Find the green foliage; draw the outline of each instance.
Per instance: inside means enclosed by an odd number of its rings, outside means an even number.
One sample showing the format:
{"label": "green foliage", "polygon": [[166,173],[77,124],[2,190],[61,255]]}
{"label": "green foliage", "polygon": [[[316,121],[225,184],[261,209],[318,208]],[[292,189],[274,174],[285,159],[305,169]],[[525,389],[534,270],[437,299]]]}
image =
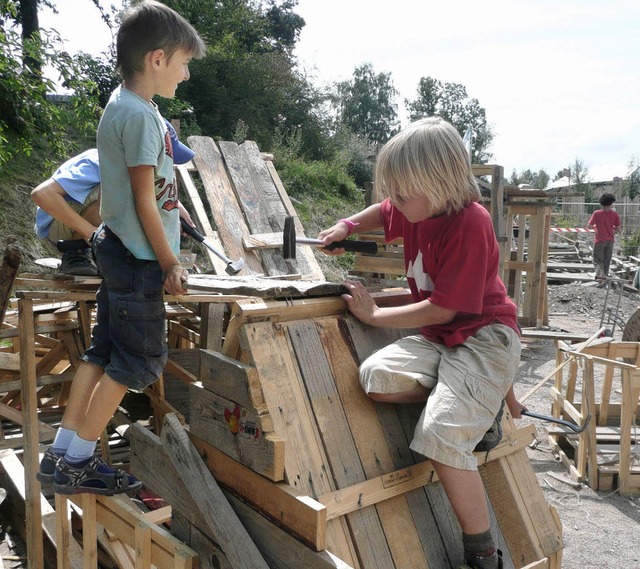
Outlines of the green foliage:
{"label": "green foliage", "polygon": [[336,87],[335,104],[337,108],[340,122],[368,142],[380,144],[384,143],[399,130],[396,99],[397,92],[393,85],[390,73],[375,73],[372,64],[366,63],[355,69],[351,80],[340,82]]}
{"label": "green foliage", "polygon": [[625,234],[620,240],[621,249],[624,256],[637,256],[640,251],[640,228],[636,228],[636,229],[630,232]]}
{"label": "green foliage", "polygon": [[245,137],[256,141],[261,148],[270,150],[276,129],[289,133],[301,129],[305,153],[314,158],[323,158],[328,129],[319,110],[323,96],[298,73],[292,51],[305,21],[293,11],[298,2],[291,0],[279,1],[222,0],[218,2],[195,2],[191,0],[167,0],[167,4],[178,11],[194,25],[207,44],[207,53],[204,59],[191,63],[191,79],[180,85],[176,95],[191,105],[202,132],[217,139],[229,140],[234,138],[240,120],[246,127]]}
{"label": "green foliage", "polygon": [[[77,59],[60,49],[60,38],[53,33],[43,32],[22,40],[11,21],[5,18],[0,25],[0,168],[19,155],[30,155],[36,143],[43,142],[51,148],[51,159],[56,160],[69,155],[69,139],[62,120],[64,111],[72,110],[75,115],[74,127],[82,135],[95,131],[99,115],[94,83],[82,77]],[[66,107],[48,99],[47,94],[54,91],[53,82],[40,74],[39,69],[51,65],[58,73],[62,81],[72,92]],[[12,4],[5,2],[2,8],[9,10]],[[13,12],[1,11],[2,16]]]}
{"label": "green foliage", "polygon": [[472,144],[472,162],[477,163],[485,163],[493,156],[487,151],[493,139],[493,133],[487,123],[485,109],[481,107],[477,99],[469,98],[465,87],[460,84],[443,82],[430,77],[424,77],[420,79],[415,100],[405,100],[412,121],[431,116],[438,116],[446,120],[456,127],[462,137],[470,125],[473,129]]}
{"label": "green foliage", "polygon": [[566,215],[567,214],[558,217],[554,216],[553,222],[556,227],[565,228],[570,228],[583,226],[580,217],[576,216]]}
{"label": "green foliage", "polygon": [[360,188],[364,188],[367,183],[372,182],[373,178],[373,170],[376,152],[374,145],[359,137],[346,126],[340,126],[332,140],[334,151],[332,160],[344,165],[348,174],[352,177],[356,185]]}

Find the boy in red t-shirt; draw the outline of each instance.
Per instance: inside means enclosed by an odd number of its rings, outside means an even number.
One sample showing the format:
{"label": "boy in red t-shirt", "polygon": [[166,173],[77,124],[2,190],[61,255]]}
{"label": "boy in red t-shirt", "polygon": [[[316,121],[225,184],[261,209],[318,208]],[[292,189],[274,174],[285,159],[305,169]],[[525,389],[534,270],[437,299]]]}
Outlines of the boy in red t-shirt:
{"label": "boy in red t-shirt", "polygon": [[[463,141],[453,126],[439,118],[418,120],[392,138],[381,150],[376,165],[375,185],[390,197],[338,223],[318,235],[326,244],[343,239],[353,232],[365,232],[383,228],[387,241],[403,237],[406,274],[415,303],[396,307],[378,307],[361,282],[345,281],[349,293],[343,295],[353,316],[374,327],[420,328],[421,334],[406,337],[372,354],[360,367],[360,380],[370,399],[394,403],[426,402],[410,448],[430,458],[463,529],[464,568],[495,569],[503,566],[491,533],[485,492],[473,452],[499,417],[505,397],[512,415],[519,419],[524,408],[515,398],[512,385],[519,364],[520,346],[516,309],[499,277],[499,251],[490,215],[478,202],[480,195]],[[344,250],[336,249],[331,254],[342,254]]]}
{"label": "boy in red t-shirt", "polygon": [[616,197],[610,193],[603,193],[599,201],[603,209],[597,210],[592,214],[588,224],[588,229],[595,229],[595,240],[593,252],[593,263],[596,270],[595,278],[599,281],[604,281],[608,275],[614,246],[615,234],[619,233],[621,229],[621,223],[619,215],[612,207]]}

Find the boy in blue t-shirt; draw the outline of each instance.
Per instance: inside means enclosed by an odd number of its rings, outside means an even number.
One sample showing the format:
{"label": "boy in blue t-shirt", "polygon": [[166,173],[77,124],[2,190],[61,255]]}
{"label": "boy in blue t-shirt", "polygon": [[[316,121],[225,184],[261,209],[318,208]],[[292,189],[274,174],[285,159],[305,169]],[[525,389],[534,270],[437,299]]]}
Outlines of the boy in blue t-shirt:
{"label": "boy in blue t-shirt", "polygon": [[184,294],[187,274],[178,261],[180,228],[179,205],[173,171],[174,153],[170,136],[152,98],[156,95],[172,98],[179,83],[189,78],[188,62],[205,54],[205,45],[193,27],[175,11],[155,1],[149,0],[137,4],[125,13],[117,37],[117,68],[124,81],[112,94],[99,124],[97,137],[102,185],[100,214],[103,220],[92,243],[104,280],[97,294],[97,322],[92,334],[92,344],[83,355],[56,438],[40,464],[39,480],[53,480],[54,491],[62,494],[91,493],[110,495],[138,489],[142,483],[120,469],[112,469],[94,455],[97,440],[130,387],[141,391],[157,379],[165,366],[167,355],[163,290],[170,294]]}
{"label": "boy in blue t-shirt", "polygon": [[[60,272],[81,276],[96,276],[98,272],[89,251],[89,244],[91,237],[102,221],[100,217],[100,175],[98,150],[94,148],[85,151],[63,163],[52,176],[34,189],[30,196],[37,205],[34,229],[38,238],[48,241],[55,246],[61,241],[76,241],[85,240],[86,247],[70,248],[63,251]],[[195,153],[178,139],[177,134],[170,122],[165,120],[171,139],[174,156],[174,164],[184,164],[193,158]]]}

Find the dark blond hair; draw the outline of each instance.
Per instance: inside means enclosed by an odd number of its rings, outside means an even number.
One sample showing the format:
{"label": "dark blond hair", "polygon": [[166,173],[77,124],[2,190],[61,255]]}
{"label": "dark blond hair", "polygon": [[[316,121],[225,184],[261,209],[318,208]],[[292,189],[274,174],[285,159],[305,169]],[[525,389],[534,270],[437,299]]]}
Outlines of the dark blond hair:
{"label": "dark blond hair", "polygon": [[130,80],[137,74],[144,71],[144,59],[148,53],[161,48],[169,59],[179,48],[196,59],[204,56],[206,49],[204,42],[191,24],[179,14],[170,8],[154,0],[144,0],[126,11],[117,35],[117,55],[116,68],[125,81]]}
{"label": "dark blond hair", "polygon": [[471,203],[480,200],[481,195],[476,181],[471,170],[470,160],[461,136],[451,124],[438,117],[430,117],[413,122],[387,142],[378,155],[375,171],[375,185],[378,195],[398,196],[407,199],[423,196],[429,199],[433,211],[450,214],[459,211]]}

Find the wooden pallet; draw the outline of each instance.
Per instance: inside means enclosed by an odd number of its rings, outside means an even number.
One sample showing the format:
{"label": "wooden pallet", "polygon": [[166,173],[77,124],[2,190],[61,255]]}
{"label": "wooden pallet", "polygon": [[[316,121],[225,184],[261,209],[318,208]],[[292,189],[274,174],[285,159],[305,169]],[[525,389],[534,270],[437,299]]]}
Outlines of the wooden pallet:
{"label": "wooden pallet", "polygon": [[[362,392],[357,379],[357,365],[374,350],[403,335],[407,331],[372,329],[345,315],[345,304],[338,296],[311,299],[257,302],[239,301],[232,307],[233,333],[239,340],[226,342],[223,353],[201,351],[201,386],[192,386],[190,437],[219,483],[315,550],[326,551],[346,566],[363,568],[450,567],[462,561],[461,538],[455,516],[429,462],[413,454],[408,447],[421,407],[375,404]],[[559,567],[562,546],[561,529],[554,512],[545,501],[523,448],[533,437],[532,430],[516,430],[507,419],[505,443],[479,460],[492,510],[493,526],[509,567],[522,567],[545,559],[548,567]],[[131,467],[139,476],[156,478],[145,465],[148,453],[136,449]],[[265,443],[268,436],[285,441],[279,455]],[[380,304],[407,301],[404,292],[399,300],[388,293],[379,295]],[[276,455],[283,465],[282,480],[273,474]],[[201,420],[204,409],[203,401],[210,401],[207,417]],[[177,507],[163,492],[163,497]]]}
{"label": "wooden pallet", "polygon": [[[550,390],[552,401],[552,416],[567,418],[583,425],[588,415],[592,418],[588,426],[581,434],[574,434],[552,429],[549,434],[552,445],[573,479],[586,482],[592,489],[607,490],[617,488],[620,493],[640,493],[640,456],[637,449],[640,436],[638,413],[640,406],[640,343],[611,341],[592,346],[583,347],[579,353],[566,346],[558,349],[557,361],[569,363],[557,370],[554,386]],[[603,374],[602,390],[596,393],[594,377],[597,369]],[[619,386],[620,396],[618,401],[613,401],[614,383]]]}

